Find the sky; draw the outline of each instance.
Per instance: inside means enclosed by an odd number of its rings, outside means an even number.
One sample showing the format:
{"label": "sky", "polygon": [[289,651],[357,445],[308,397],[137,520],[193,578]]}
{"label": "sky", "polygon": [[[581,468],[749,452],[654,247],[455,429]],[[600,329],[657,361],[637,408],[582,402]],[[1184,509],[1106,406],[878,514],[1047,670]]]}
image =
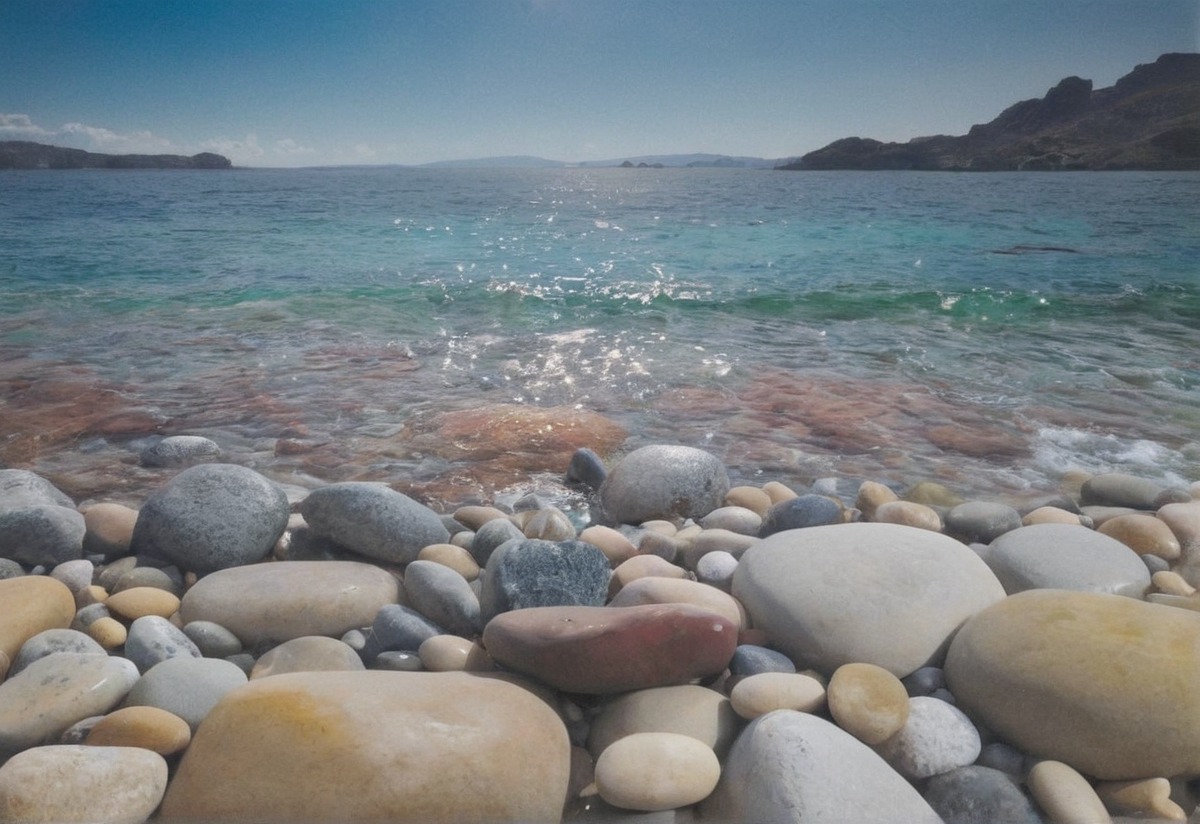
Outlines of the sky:
{"label": "sky", "polygon": [[0,0],[0,140],[28,140],[113,153],[221,153],[243,167],[418,163],[523,154],[570,162],[695,152],[789,159],[850,135],[900,141],[928,134],[961,134],[1019,100],[1038,97],[1067,75],[1090,78],[1098,89],[1165,52],[1200,52],[1200,0],[470,0]]}

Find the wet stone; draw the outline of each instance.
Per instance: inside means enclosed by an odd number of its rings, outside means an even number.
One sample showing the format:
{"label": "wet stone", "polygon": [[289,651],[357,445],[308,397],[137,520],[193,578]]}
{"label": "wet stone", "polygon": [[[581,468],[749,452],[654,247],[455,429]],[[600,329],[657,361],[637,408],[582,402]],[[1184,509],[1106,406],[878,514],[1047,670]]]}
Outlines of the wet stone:
{"label": "wet stone", "polygon": [[334,484],[314,490],[301,503],[299,508],[310,528],[317,534],[366,557],[398,564],[406,564],[414,560],[425,545],[449,541],[449,533],[436,513],[411,498],[382,484],[374,483],[348,482]]}
{"label": "wet stone", "polygon": [[143,449],[139,454],[139,463],[144,467],[154,468],[181,467],[207,461],[216,461],[220,456],[220,447],[211,439],[199,436],[178,435],[166,437]]}
{"label": "wet stone", "polygon": [[825,496],[810,494],[805,494],[772,505],[764,517],[757,537],[763,538],[784,531],[841,523],[843,519],[842,507],[835,501]]}

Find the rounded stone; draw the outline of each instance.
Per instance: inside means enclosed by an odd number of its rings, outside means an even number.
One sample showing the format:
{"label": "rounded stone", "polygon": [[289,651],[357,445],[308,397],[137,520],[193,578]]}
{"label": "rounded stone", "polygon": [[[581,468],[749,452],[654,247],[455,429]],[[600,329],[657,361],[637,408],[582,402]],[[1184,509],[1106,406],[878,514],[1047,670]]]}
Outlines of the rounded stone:
{"label": "rounded stone", "polygon": [[1127,546],[1139,555],[1150,554],[1169,561],[1179,558],[1181,553],[1180,543],[1166,523],[1153,515],[1138,513],[1133,513],[1116,517],[1108,520],[1097,529],[1098,533],[1114,538]]}
{"label": "rounded stone", "polygon": [[796,669],[794,662],[784,654],[768,648],[751,644],[739,644],[728,666],[732,674],[745,676],[768,672],[774,672],[795,673]]}
{"label": "rounded stone", "polygon": [[942,529],[942,519],[936,510],[926,505],[907,501],[894,500],[881,503],[875,508],[874,513],[869,520],[880,523],[888,523],[908,526],[938,532]]}
{"label": "rounded stone", "polygon": [[1003,504],[984,501],[969,501],[953,506],[946,515],[944,527],[946,533],[965,543],[979,543],[988,544],[1004,534],[1022,526],[1020,514],[1013,507]]}
{"label": "rounded stone", "polygon": [[1059,590],[1033,590],[1008,597],[968,620],[953,641],[945,664],[946,681],[961,707],[1007,742],[1036,757],[1062,761],[1091,776],[1109,781],[1200,773],[1200,695],[1194,687],[1200,680],[1200,614],[1193,611],[1151,604],[1120,596]]}
{"label": "rounded stone", "polygon": [[705,529],[683,543],[682,564],[689,569],[696,569],[703,557],[712,552],[726,552],[739,559],[747,549],[760,541],[757,537],[736,533],[722,529]]}
{"label": "rounded stone", "polygon": [[730,553],[725,551],[714,551],[705,554],[698,560],[695,570],[698,581],[715,587],[725,592],[729,592],[732,587],[732,580],[739,560]]}
{"label": "rounded stone", "polygon": [[248,468],[230,464],[204,464],[185,469],[146,499],[139,513],[131,544],[133,554],[165,559],[188,571],[203,575],[217,570],[260,561],[269,554],[288,524],[289,506],[285,493],[278,485]]}
{"label": "rounded stone", "polygon": [[983,561],[969,548],[948,536],[893,524],[853,523],[786,531],[770,536],[744,553],[735,572],[732,591],[750,614],[752,625],[765,631],[772,645],[797,662],[828,675],[845,663],[872,662],[901,677],[924,665],[939,663],[952,635],[968,617],[1005,596],[1002,586]]}
{"label": "rounded stone", "polygon": [[0,512],[34,506],[56,506],[74,509],[75,504],[72,499],[44,478],[28,470],[14,469],[0,469]]}
{"label": "rounded stone", "polygon": [[368,664],[382,653],[392,651],[416,653],[424,641],[437,635],[445,634],[445,630],[411,608],[397,604],[388,604],[380,608],[371,624],[364,647],[360,654]]}
{"label": "rounded stone", "polygon": [[138,747],[166,756],[183,751],[191,741],[191,729],[185,720],[163,709],[149,706],[132,706],[116,710],[100,718],[91,728],[84,742],[89,746],[105,746]]}
{"label": "rounded stone", "polygon": [[576,530],[574,525],[564,513],[554,508],[529,511],[521,515],[528,515],[522,519],[521,529],[526,538],[552,541],[559,541],[572,540],[576,538]]}
{"label": "rounded stone", "polygon": [[14,659],[26,641],[44,630],[71,627],[76,611],[74,598],[69,588],[61,582],[47,576],[31,575],[0,580],[0,604],[4,605],[0,612],[0,652],[10,661]]}
{"label": "rounded stone", "polygon": [[721,506],[730,485],[724,465],[712,454],[692,447],[671,445],[649,445],[635,450],[624,457],[608,475],[599,491],[601,508],[610,522],[637,524],[654,519],[677,521],[701,518]]}
{"label": "rounded stone", "polygon": [[179,628],[166,619],[156,615],[149,615],[137,619],[130,625],[125,645],[125,657],[135,664],[139,670],[144,673],[155,665],[170,658],[181,657],[201,658],[201,652]]}
{"label": "rounded stone", "polygon": [[1022,525],[1027,526],[1051,523],[1074,525],[1082,525],[1080,514],[1071,512],[1056,506],[1042,506],[1031,511],[1022,517]]}
{"label": "rounded stone", "polygon": [[42,631],[25,642],[11,663],[8,673],[9,677],[15,676],[35,661],[55,653],[63,652],[105,654],[105,648],[83,632],[67,628],[57,628]]}
{"label": "rounded stone", "polygon": [[138,515],[137,510],[117,503],[99,503],[88,507],[83,513],[86,530],[83,541],[83,550],[85,554],[111,558],[128,554]]}
{"label": "rounded stone", "polygon": [[132,747],[94,747],[75,745],[53,745],[35,748],[19,754],[0,767],[0,821],[29,823],[62,824],[69,822],[103,822],[107,824],[140,824],[151,817],[163,797],[168,781],[168,766],[162,756],[147,749]]}
{"label": "rounded stone", "polygon": [[347,631],[371,625],[382,606],[396,603],[400,589],[398,581],[387,571],[372,565],[348,561],[293,561],[237,567],[207,575],[190,588],[182,600],[180,614],[185,624],[200,620],[214,621],[232,632],[248,648],[264,641],[280,642],[308,635],[339,637]]}
{"label": "rounded stone", "polygon": [[770,496],[759,487],[749,486],[736,486],[729,490],[724,499],[724,504],[728,506],[736,506],[748,509],[756,513],[761,518],[771,506],[772,502]]}
{"label": "rounded stone", "polygon": [[1083,483],[1080,494],[1081,505],[1090,506],[1125,507],[1142,510],[1150,510],[1157,509],[1156,503],[1164,488],[1152,480],[1121,473],[1106,473],[1093,476]]}
{"label": "rounded stone", "polygon": [[126,589],[113,593],[105,602],[111,612],[130,621],[150,615],[168,618],[176,613],[180,606],[180,599],[172,593],[159,588],[142,586]]}
{"label": "rounded stone", "polygon": [[124,646],[128,639],[128,628],[117,619],[107,616],[102,616],[89,624],[86,631],[89,636],[105,650],[112,651]]}
{"label": "rounded stone", "polygon": [[409,604],[428,619],[453,634],[471,638],[481,632],[480,603],[469,582],[460,574],[447,566],[431,561],[415,560],[405,568],[403,586]]}
{"label": "rounded stone", "polygon": [[909,715],[909,697],[903,683],[891,672],[878,666],[865,663],[851,663],[840,666],[832,675],[827,688],[828,707],[833,720],[844,730],[865,743],[872,746],[880,744],[903,729]]}
{"label": "rounded stone", "polygon": [[[182,578],[177,569],[172,566],[169,570],[147,566],[137,566],[120,575],[112,585],[111,592],[115,594],[129,589],[140,588],[152,588],[162,590],[176,596],[183,591]],[[175,572],[175,577],[170,573]]]}
{"label": "rounded stone", "polygon": [[649,576],[636,579],[623,587],[609,603],[609,607],[625,607],[641,605],[677,603],[688,604],[705,609],[722,616],[740,630],[746,623],[745,613],[738,601],[729,594],[712,586],[689,579]]}
{"label": "rounded stone", "polygon": [[510,610],[540,607],[578,605],[597,606],[605,604],[612,570],[607,558],[597,547],[578,541],[551,542],[525,538],[507,542],[496,549],[489,559],[483,576],[479,600],[482,620],[486,622],[496,615]]}
{"label": "rounded stone", "polygon": [[864,519],[870,521],[876,520],[878,509],[885,504],[899,500],[898,496],[895,491],[883,484],[872,481],[864,481],[859,488],[854,506],[861,512]]}
{"label": "rounded stone", "polygon": [[466,505],[457,508],[453,515],[455,521],[470,530],[477,531],[485,524],[493,520],[501,519],[506,521],[510,514],[494,506]]}
{"label": "rounded stone", "polygon": [[832,499],[821,495],[805,494],[773,504],[764,517],[757,536],[764,538],[783,531],[829,525],[842,523],[844,519],[842,506]]}
{"label": "rounded stone", "polygon": [[978,758],[982,745],[979,732],[963,712],[946,702],[934,697],[915,697],[908,700],[909,706],[908,716],[904,725],[898,732],[881,743],[877,750],[898,772],[911,780],[921,780],[971,764]]}
{"label": "rounded stone", "polygon": [[306,636],[286,641],[263,654],[256,662],[249,676],[251,680],[293,672],[324,671],[350,671],[366,669],[357,652],[340,640],[323,636]]}
{"label": "rounded stone", "polygon": [[140,466],[151,468],[182,467],[206,461],[216,461],[220,455],[220,448],[217,443],[206,437],[187,435],[167,436],[139,452]]}
{"label": "rounded stone", "polygon": [[148,671],[133,685],[125,699],[124,706],[145,706],[156,707],[182,718],[194,732],[202,721],[225,694],[247,682],[247,674],[234,663],[220,659],[190,658],[172,658],[159,663]]}
{"label": "rounded stone", "polygon": [[478,564],[466,549],[451,543],[436,543],[422,548],[418,555],[418,560],[430,561],[441,564],[455,571],[469,582],[476,580],[480,574],[481,570]]}
{"label": "rounded stone", "polygon": [[1030,792],[1047,819],[1057,824],[1106,824],[1112,820],[1110,814],[1088,780],[1068,764],[1052,760],[1046,760],[1038,763],[1031,769],[1027,781]]}
{"label": "rounded stone", "polygon": [[92,584],[95,568],[92,561],[85,559],[79,559],[60,563],[51,572],[49,576],[64,583],[72,593],[76,593]]}
{"label": "rounded stone", "polygon": [[697,803],[709,795],[716,786],[720,776],[720,764],[712,749],[692,737],[666,732],[634,733],[615,742],[602,752],[595,764],[595,781],[599,795],[608,803],[623,809],[647,811],[669,810]]}
{"label": "rounded stone", "polygon": [[593,757],[597,757],[616,741],[633,733],[666,732],[692,736],[719,755],[725,755],[742,726],[728,698],[715,690],[692,684],[634,690],[610,699],[592,720],[588,733],[587,748]]}
{"label": "rounded stone", "polygon": [[495,668],[482,647],[468,639],[453,635],[436,635],[423,641],[417,651],[424,669],[434,672],[469,671],[489,671]]}
{"label": "rounded stone", "polygon": [[780,709],[752,721],[739,736],[726,759],[717,790],[700,806],[704,820],[731,822],[886,822],[906,822],[910,824],[942,824],[941,819],[905,779],[867,746],[820,716]]}
{"label": "rounded stone", "polygon": [[566,480],[570,483],[581,483],[594,490],[598,490],[606,478],[607,470],[602,459],[592,450],[585,447],[576,450],[570,459],[566,473]]}
{"label": "rounded stone", "polygon": [[1043,824],[1043,820],[1030,799],[1014,779],[1004,772],[984,766],[968,765],[932,777],[926,785],[924,796],[928,803],[949,824]]}
{"label": "rounded stone", "polygon": [[416,559],[421,549],[430,544],[448,542],[450,535],[438,515],[424,505],[381,483],[348,482],[332,484],[312,491],[299,505],[300,512],[315,534],[333,541],[343,547],[366,557],[398,564],[406,564]]}
{"label": "rounded stone", "polygon": [[511,540],[520,540],[525,537],[517,525],[508,518],[504,517],[491,520],[480,526],[471,542],[470,549],[471,555],[481,567],[486,566],[490,559],[492,554],[498,547]]}
{"label": "rounded stone", "polygon": [[762,526],[763,516],[746,507],[725,505],[714,510],[700,519],[699,523],[704,529],[718,528],[741,534],[756,536]]}
{"label": "rounded stone", "polygon": [[820,712],[826,705],[826,687],[819,680],[809,675],[797,673],[768,672],[745,677],[738,681],[730,693],[730,701],[735,711],[743,718],[750,720],[776,710],[783,709],[812,713]]}
{"label": "rounded stone", "polygon": [[4,557],[30,567],[39,565],[52,566],[81,558],[85,528],[83,516],[75,510],[53,505],[42,505],[4,511],[0,509],[0,550]]}
{"label": "rounded stone", "polygon": [[611,586],[613,590],[618,591],[624,586],[644,577],[684,578],[687,574],[686,570],[657,555],[635,555],[622,563],[613,570]]}
{"label": "rounded stone", "polygon": [[618,530],[602,525],[593,525],[586,528],[579,533],[579,540],[596,546],[602,551],[609,560],[611,566],[615,568],[627,560],[637,555],[638,550],[631,540]]}
{"label": "rounded stone", "polygon": [[502,680],[459,673],[410,673],[369,671],[348,673],[294,673],[255,681],[226,696],[198,731],[167,791],[159,821],[388,821],[392,822],[481,821],[559,822],[570,771],[570,743],[561,719],[538,696]]}
{"label": "rounded stone", "polygon": [[1150,574],[1145,565],[1133,551],[1117,540],[1084,527],[1062,524],[1041,524],[1018,528],[997,538],[983,554],[983,558],[1009,594],[1035,589],[1064,589],[1122,594],[1140,597],[1150,583]]}
{"label": "rounded stone", "polygon": [[241,653],[243,649],[243,645],[236,635],[226,628],[215,622],[202,620],[196,620],[183,625],[183,632],[197,647],[205,658],[224,658]]}
{"label": "rounded stone", "polygon": [[1172,821],[1187,821],[1188,814],[1171,798],[1172,786],[1170,780],[1160,777],[1135,781],[1119,782],[1101,782],[1095,785],[1097,795],[1108,809],[1118,813],[1140,818],[1154,818]]}

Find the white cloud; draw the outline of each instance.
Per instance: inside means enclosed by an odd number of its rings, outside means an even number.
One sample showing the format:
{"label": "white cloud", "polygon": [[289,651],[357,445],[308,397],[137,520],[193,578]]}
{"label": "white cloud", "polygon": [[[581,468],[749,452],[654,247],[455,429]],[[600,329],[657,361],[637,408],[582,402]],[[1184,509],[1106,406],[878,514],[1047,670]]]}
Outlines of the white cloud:
{"label": "white cloud", "polygon": [[221,154],[228,157],[235,162],[242,162],[248,159],[259,158],[265,154],[265,150],[259,145],[256,133],[250,133],[244,139],[216,138],[204,141],[200,145],[202,150]]}
{"label": "white cloud", "polygon": [[276,153],[290,155],[312,154],[316,151],[310,147],[300,145],[293,138],[285,138],[275,142],[274,147]]}
{"label": "white cloud", "polygon": [[54,132],[43,128],[35,124],[27,114],[13,113],[0,113],[0,135],[7,139],[26,138],[42,138],[54,136]]}
{"label": "white cloud", "polygon": [[88,148],[109,153],[169,153],[178,149],[171,141],[145,130],[129,133],[119,133],[103,127],[91,126],[75,122],[66,124],[61,128],[60,133],[68,136],[81,138],[89,144]]}
{"label": "white cloud", "polygon": [[361,159],[370,159],[376,156],[375,150],[365,143],[358,143],[353,149],[355,156]]}

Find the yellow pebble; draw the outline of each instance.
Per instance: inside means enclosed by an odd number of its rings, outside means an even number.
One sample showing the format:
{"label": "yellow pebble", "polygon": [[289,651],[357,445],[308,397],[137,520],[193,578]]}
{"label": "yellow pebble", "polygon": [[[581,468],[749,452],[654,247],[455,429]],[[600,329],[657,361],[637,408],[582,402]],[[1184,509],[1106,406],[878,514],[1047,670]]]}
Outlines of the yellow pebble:
{"label": "yellow pebble", "polygon": [[426,546],[421,549],[418,555],[418,560],[430,560],[448,567],[459,573],[468,581],[472,581],[479,577],[480,568],[471,553],[462,547],[447,543],[439,543]]}
{"label": "yellow pebble", "polygon": [[88,746],[112,746],[135,747],[152,750],[166,756],[179,752],[187,747],[191,739],[191,731],[187,721],[165,710],[151,706],[131,706],[110,713],[99,720],[92,728],[85,742]]}
{"label": "yellow pebble", "polygon": [[1047,760],[1037,763],[1030,772],[1027,781],[1030,793],[1051,824],[1111,824],[1112,820],[1105,806],[1091,785],[1077,770],[1062,762]]}
{"label": "yellow pebble", "polygon": [[127,637],[127,629],[122,623],[114,618],[106,616],[95,619],[86,629],[87,634],[102,647],[108,651],[123,646]]}
{"label": "yellow pebble", "polygon": [[1097,794],[1111,812],[1122,815],[1130,814],[1174,821],[1187,821],[1187,815],[1181,807],[1170,799],[1171,785],[1168,779],[1159,777],[1148,779],[1119,782],[1100,782],[1095,787]]}
{"label": "yellow pebble", "polygon": [[1190,584],[1180,575],[1173,571],[1162,570],[1152,575],[1152,584],[1161,592],[1169,595],[1190,596],[1196,593],[1196,588]]}
{"label": "yellow pebble", "polygon": [[110,611],[130,621],[149,615],[169,618],[179,610],[181,600],[172,593],[156,587],[141,586],[123,590],[111,595],[105,602]]}

